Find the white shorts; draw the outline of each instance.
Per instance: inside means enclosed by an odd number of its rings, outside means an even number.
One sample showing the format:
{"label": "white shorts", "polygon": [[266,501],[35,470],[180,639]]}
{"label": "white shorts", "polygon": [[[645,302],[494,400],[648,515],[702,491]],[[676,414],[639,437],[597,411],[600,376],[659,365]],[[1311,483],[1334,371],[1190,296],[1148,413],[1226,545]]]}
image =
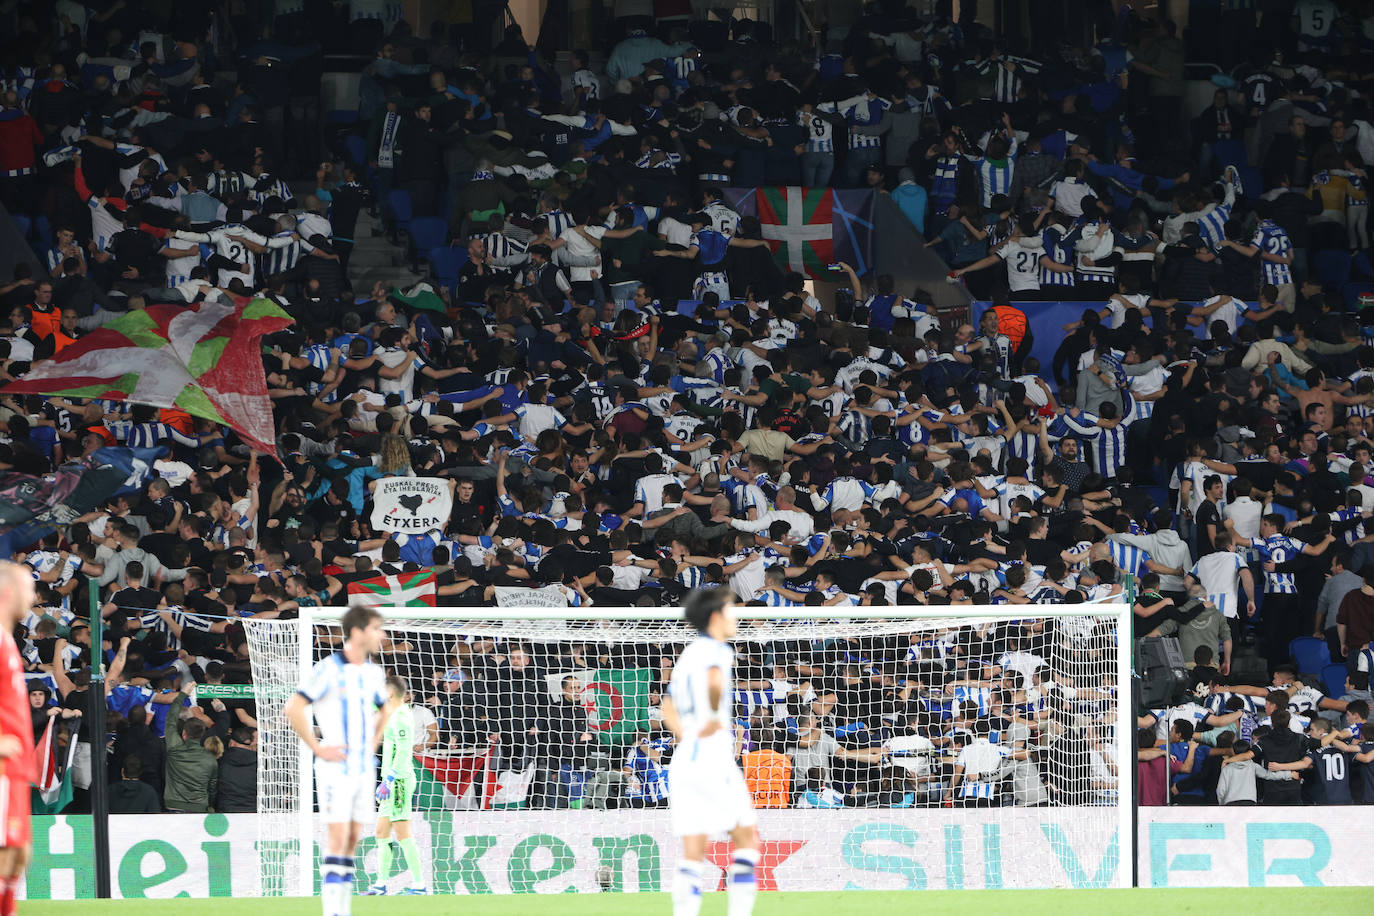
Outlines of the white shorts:
{"label": "white shorts", "polygon": [[714,835],[743,826],[752,826],[758,823],[751,796],[741,770],[732,762],[727,766],[690,765],[685,762],[670,764],[669,781],[669,801],[671,828],[674,836]]}
{"label": "white shorts", "polygon": [[326,761],[317,761],[315,769],[315,779],[320,815],[326,824],[354,822],[371,823],[375,818],[375,803],[376,775],[372,768],[361,774],[346,774],[342,765]]}

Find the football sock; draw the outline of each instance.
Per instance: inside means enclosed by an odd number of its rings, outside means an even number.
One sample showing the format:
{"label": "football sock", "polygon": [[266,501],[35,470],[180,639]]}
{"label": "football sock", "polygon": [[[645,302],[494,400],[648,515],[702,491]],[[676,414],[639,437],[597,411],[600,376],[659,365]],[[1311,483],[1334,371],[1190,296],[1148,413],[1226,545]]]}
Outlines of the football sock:
{"label": "football sock", "polygon": [[377,840],[378,858],[378,864],[376,880],[376,885],[384,885],[392,874],[393,850],[393,843],[389,838]]}
{"label": "football sock", "polygon": [[337,856],[326,856],[321,865],[321,899],[323,916],[341,916],[345,913],[343,900],[344,892],[345,872],[343,864],[345,858]]}
{"label": "football sock", "polygon": [[419,887],[424,885],[420,854],[416,840],[412,837],[408,837],[399,843],[406,865],[410,872],[412,887]]}
{"label": "football sock", "polygon": [[20,878],[0,878],[0,916],[14,916],[17,912],[17,889]]}
{"label": "football sock", "polygon": [[698,916],[702,902],[701,880],[702,874],[702,863],[683,860],[679,862],[675,875],[672,888],[673,916]]}
{"label": "football sock", "polygon": [[351,916],[351,904],[355,867],[355,860],[351,857],[344,857],[342,860],[343,880],[341,884],[340,900],[341,904],[340,912],[341,916]]}
{"label": "football sock", "polygon": [[757,892],[756,867],[760,855],[756,849],[736,849],[728,873],[727,889],[728,893],[728,916],[751,916]]}

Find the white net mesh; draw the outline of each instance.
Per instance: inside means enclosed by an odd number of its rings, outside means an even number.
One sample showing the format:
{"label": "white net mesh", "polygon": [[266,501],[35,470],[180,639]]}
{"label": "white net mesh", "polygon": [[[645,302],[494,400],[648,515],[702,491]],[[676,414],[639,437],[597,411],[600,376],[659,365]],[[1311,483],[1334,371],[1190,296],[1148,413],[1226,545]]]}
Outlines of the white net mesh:
{"label": "white net mesh", "polygon": [[[838,620],[745,619],[737,636],[733,699],[738,758],[754,798],[765,853],[761,887],[800,891],[850,888],[1116,886],[1130,882],[1118,869],[1122,792],[1118,779],[1118,607],[1082,605],[1081,612],[1009,619],[1005,609],[973,608],[945,617],[854,617]],[[363,841],[359,884],[389,879],[392,890],[419,881],[440,893],[663,890],[678,850],[667,817],[673,743],[659,716],[660,698],[690,631],[667,615],[611,620],[448,620],[437,616],[389,620],[382,665],[406,680],[413,694],[413,774],[406,786],[422,858],[414,875],[398,852],[390,875],[379,876],[375,840]],[[264,824],[263,893],[297,893],[294,838],[306,830],[299,814],[300,747],[276,704],[259,702],[262,743],[259,805]],[[249,642],[259,691],[284,698],[301,679],[297,621],[248,621]],[[312,661],[338,646],[338,616],[325,613],[312,631]],[[726,844],[715,842],[707,858],[726,863]],[[314,816],[309,828],[318,844],[324,829]]]}

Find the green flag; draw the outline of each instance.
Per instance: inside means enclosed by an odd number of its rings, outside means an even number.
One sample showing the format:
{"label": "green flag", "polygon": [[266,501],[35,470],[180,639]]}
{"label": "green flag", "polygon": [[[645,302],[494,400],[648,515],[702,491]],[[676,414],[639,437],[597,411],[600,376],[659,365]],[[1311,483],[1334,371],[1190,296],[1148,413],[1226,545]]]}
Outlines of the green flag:
{"label": "green flag", "polygon": [[446,315],[446,307],[441,297],[430,289],[420,289],[412,296],[406,296],[398,286],[390,294],[391,299],[411,308],[433,311]]}
{"label": "green flag", "polygon": [[600,743],[607,745],[629,745],[638,730],[647,730],[649,722],[649,689],[656,671],[646,668],[631,669],[600,669],[583,686],[583,702],[587,709],[589,726],[598,735]]}

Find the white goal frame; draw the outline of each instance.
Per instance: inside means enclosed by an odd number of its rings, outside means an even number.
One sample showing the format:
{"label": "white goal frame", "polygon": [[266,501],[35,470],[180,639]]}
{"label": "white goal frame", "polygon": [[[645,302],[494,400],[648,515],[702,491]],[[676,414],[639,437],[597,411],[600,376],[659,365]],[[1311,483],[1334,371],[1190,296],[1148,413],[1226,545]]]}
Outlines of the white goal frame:
{"label": "white goal frame", "polygon": [[[741,620],[814,620],[821,622],[872,620],[921,620],[959,618],[984,621],[1078,617],[1088,614],[1116,620],[1118,637],[1116,672],[1117,708],[1115,735],[1118,776],[1117,821],[1118,857],[1115,886],[1132,887],[1136,852],[1134,797],[1136,719],[1132,701],[1132,607],[1126,602],[1090,602],[1071,605],[911,606],[826,607],[821,615],[815,607],[735,607],[736,617]],[[478,623],[512,621],[532,622],[545,621],[570,622],[624,621],[669,623],[682,620],[682,608],[594,607],[379,607],[387,624],[433,621]],[[303,742],[299,744],[296,831],[298,858],[294,886],[288,877],[286,886],[301,896],[314,896],[315,875],[308,850],[313,849],[316,821],[314,806],[314,757]],[[349,608],[343,607],[299,608],[297,620],[297,656],[302,674],[314,665],[314,626],[338,622]],[[281,625],[283,621],[269,621],[259,625]]]}

